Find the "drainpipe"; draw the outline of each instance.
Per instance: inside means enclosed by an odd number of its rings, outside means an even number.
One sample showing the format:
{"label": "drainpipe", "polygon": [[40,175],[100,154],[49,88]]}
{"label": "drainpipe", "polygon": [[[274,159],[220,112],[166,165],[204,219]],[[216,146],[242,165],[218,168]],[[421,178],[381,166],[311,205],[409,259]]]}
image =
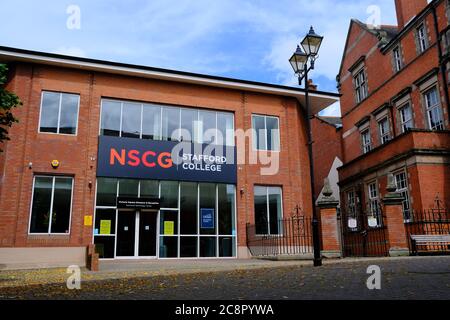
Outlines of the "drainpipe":
{"label": "drainpipe", "polygon": [[449,96],[448,87],[447,88],[448,83],[446,73],[446,66],[444,65],[443,58],[443,54],[441,44],[441,38],[438,25],[438,18],[435,5],[433,5],[432,8],[432,12],[434,20],[434,27],[437,39],[438,55],[439,61],[439,65],[441,73],[443,83],[444,91],[444,96],[447,108],[447,112],[450,120],[450,100]]}

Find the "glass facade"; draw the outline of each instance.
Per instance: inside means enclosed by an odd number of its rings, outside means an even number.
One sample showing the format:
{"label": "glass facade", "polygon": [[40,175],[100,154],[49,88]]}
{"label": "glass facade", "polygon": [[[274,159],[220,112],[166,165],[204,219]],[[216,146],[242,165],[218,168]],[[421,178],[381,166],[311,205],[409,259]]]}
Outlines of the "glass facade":
{"label": "glass facade", "polygon": [[[143,246],[140,240],[135,240],[138,234],[136,230],[151,231],[151,222],[142,224],[145,211],[140,212],[140,218],[131,210],[118,210],[116,206],[116,196],[139,197],[155,197],[160,198],[161,208],[155,215],[154,225],[157,230],[154,235],[154,243],[147,241],[155,249],[153,256],[161,258],[189,258],[236,257],[236,223],[235,186],[226,184],[167,181],[98,178],[94,230],[94,241],[101,258],[115,258],[121,256],[141,256],[139,247]],[[131,234],[132,240],[128,238]]]}
{"label": "glass facade", "polygon": [[[221,145],[234,146],[234,114],[231,112],[225,112],[213,111],[190,108],[183,108],[171,106],[148,104],[106,99],[102,99],[100,133],[100,135],[167,141],[181,141],[207,144],[211,143]],[[277,118],[269,118],[267,125],[268,129],[278,130],[278,122]],[[268,141],[270,148],[277,148],[278,142],[278,137],[270,137]]]}

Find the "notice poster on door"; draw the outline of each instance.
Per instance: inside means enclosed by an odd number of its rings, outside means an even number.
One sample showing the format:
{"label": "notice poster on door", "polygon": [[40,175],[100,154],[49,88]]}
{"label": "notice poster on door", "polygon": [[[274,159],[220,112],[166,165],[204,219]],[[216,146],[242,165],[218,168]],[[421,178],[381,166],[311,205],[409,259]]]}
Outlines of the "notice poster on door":
{"label": "notice poster on door", "polygon": [[174,235],[174,221],[164,221],[164,235]]}
{"label": "notice poster on door", "polygon": [[103,235],[109,235],[111,232],[111,220],[101,220],[100,223],[100,234]]}
{"label": "notice poster on door", "polygon": [[200,210],[201,214],[201,228],[204,229],[214,229],[214,209],[205,208],[201,208]]}

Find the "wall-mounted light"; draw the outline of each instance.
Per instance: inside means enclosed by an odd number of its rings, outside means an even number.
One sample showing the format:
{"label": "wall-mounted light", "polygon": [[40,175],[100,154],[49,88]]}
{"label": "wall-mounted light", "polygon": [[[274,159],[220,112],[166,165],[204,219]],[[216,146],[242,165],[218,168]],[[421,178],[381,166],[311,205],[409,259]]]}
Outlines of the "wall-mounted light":
{"label": "wall-mounted light", "polygon": [[89,189],[92,189],[92,185],[93,185],[92,181],[89,181],[88,184]]}
{"label": "wall-mounted light", "polygon": [[51,163],[51,165],[53,169],[57,169],[60,165],[60,162],[57,160],[52,160]]}
{"label": "wall-mounted light", "polygon": [[240,195],[243,196],[245,192],[244,188],[241,188],[240,191]]}
{"label": "wall-mounted light", "polygon": [[33,163],[31,162],[29,162],[28,167],[30,169],[32,169]]}

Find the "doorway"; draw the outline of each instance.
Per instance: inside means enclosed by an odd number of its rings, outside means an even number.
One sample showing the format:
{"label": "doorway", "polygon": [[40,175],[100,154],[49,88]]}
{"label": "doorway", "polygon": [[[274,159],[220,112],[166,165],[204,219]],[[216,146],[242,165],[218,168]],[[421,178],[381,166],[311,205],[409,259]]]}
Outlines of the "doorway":
{"label": "doorway", "polygon": [[157,219],[157,211],[119,211],[118,216],[116,253],[116,257],[121,258],[134,258],[138,257],[145,258],[152,258],[156,257]]}

